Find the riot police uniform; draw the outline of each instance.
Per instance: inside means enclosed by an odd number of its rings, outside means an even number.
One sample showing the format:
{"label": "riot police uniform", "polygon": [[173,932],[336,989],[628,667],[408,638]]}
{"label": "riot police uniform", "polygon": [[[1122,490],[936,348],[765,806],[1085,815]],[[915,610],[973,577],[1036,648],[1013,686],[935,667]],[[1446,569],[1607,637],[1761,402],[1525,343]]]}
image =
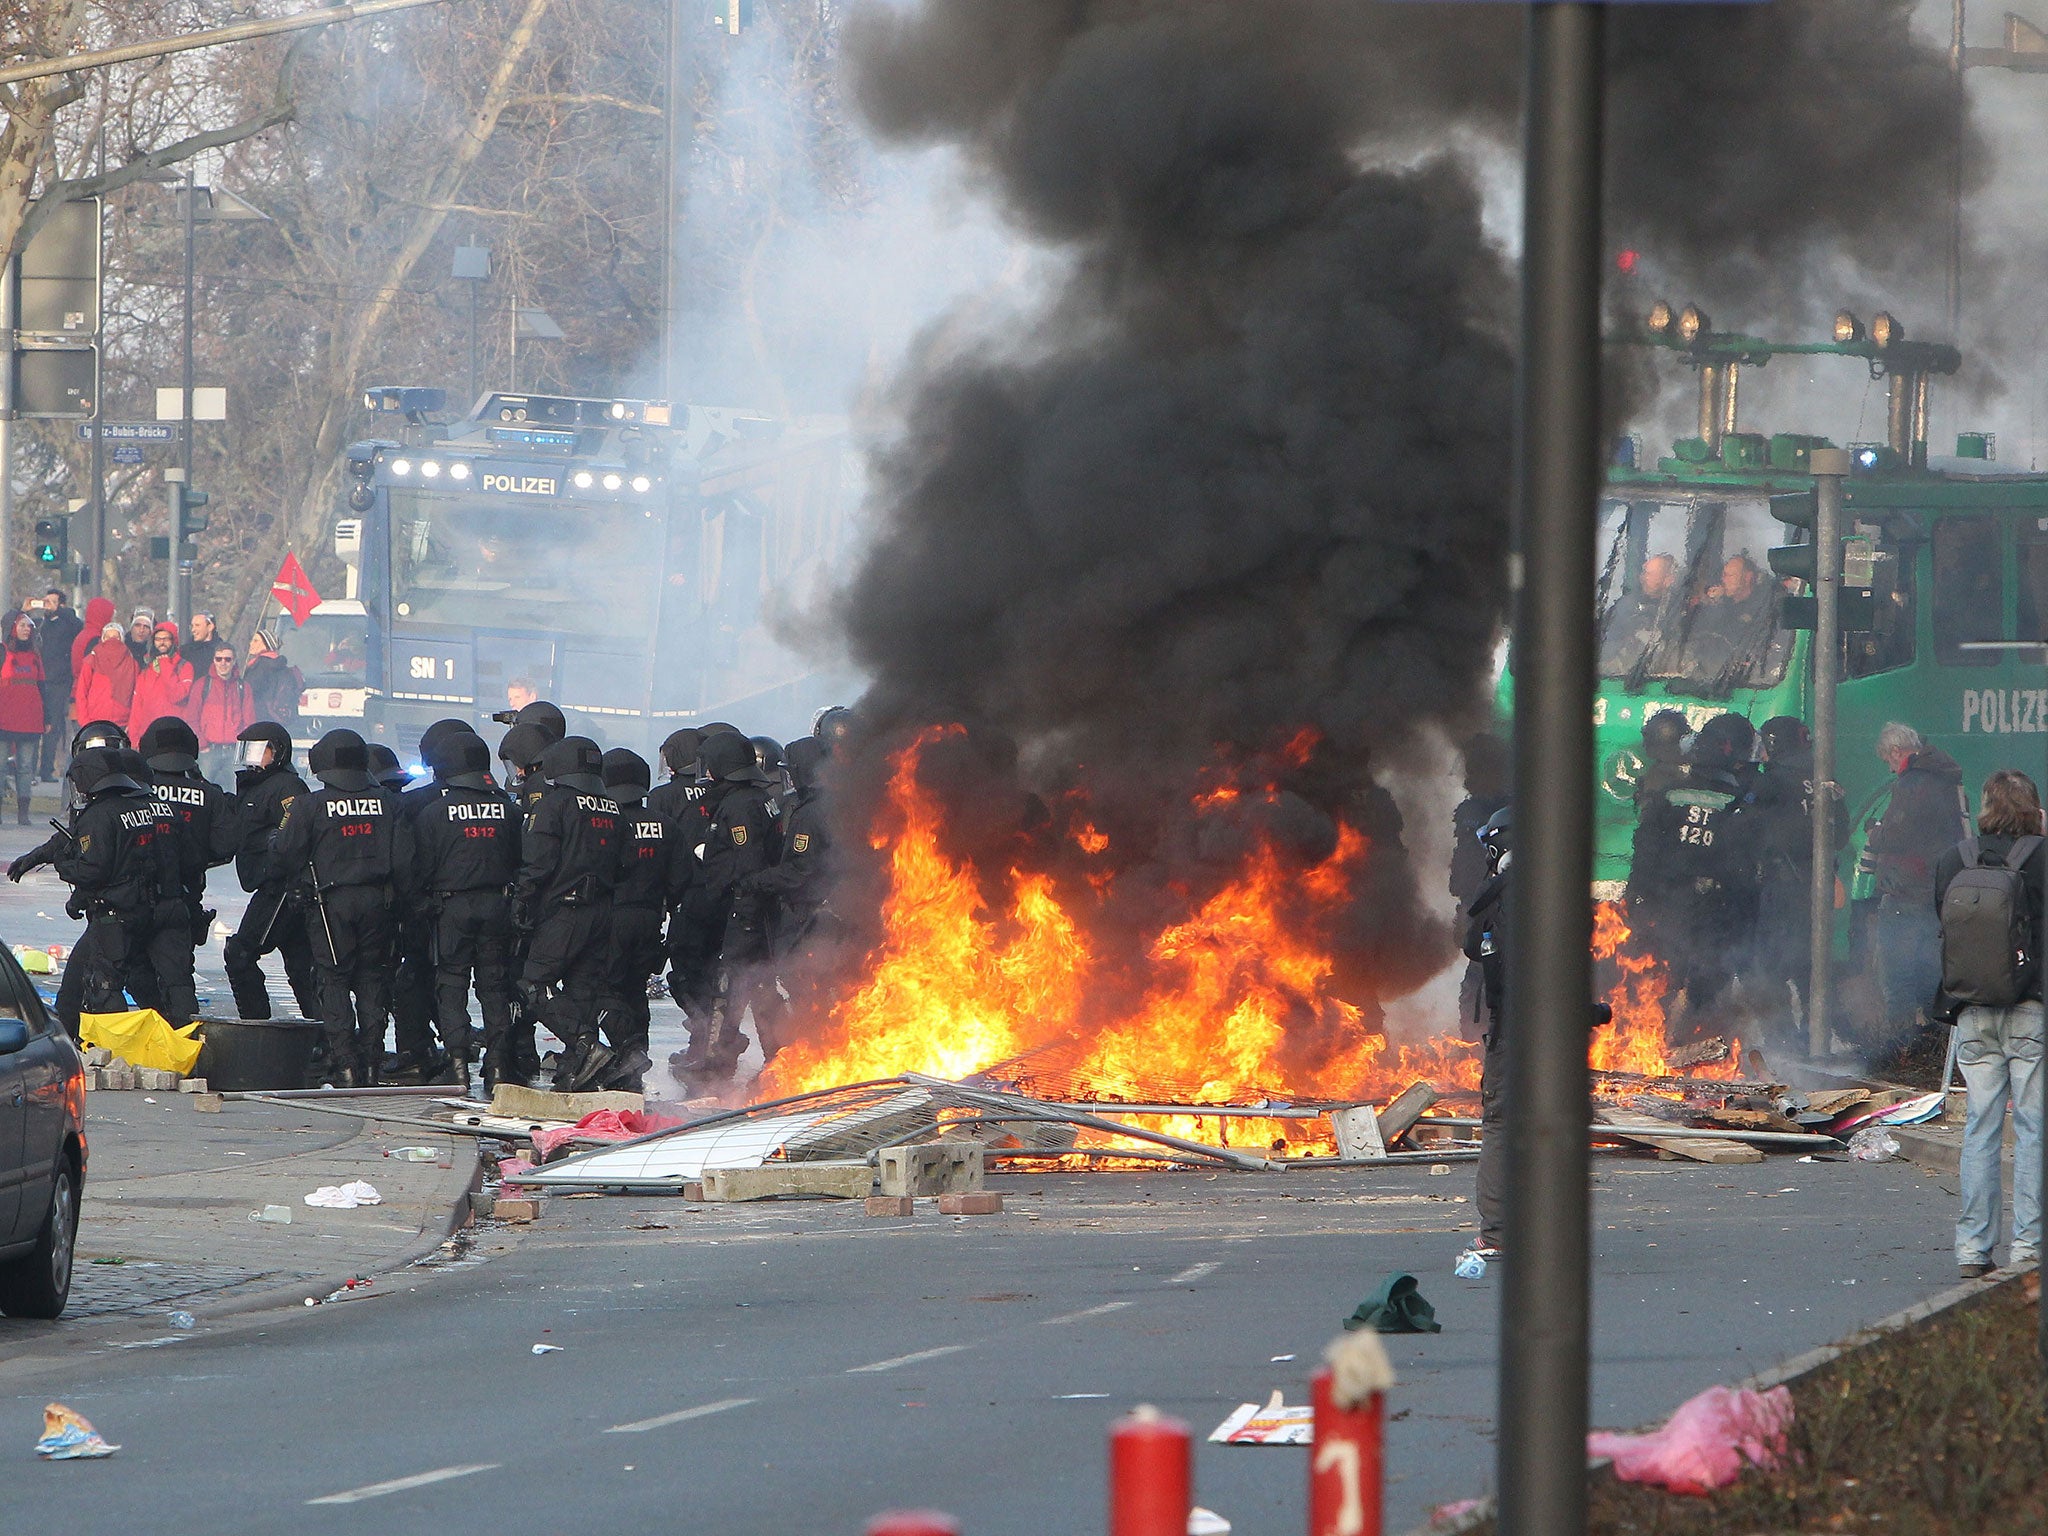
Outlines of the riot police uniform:
{"label": "riot police uniform", "polygon": [[290,988],[302,1017],[319,1018],[320,1001],[304,911],[294,898],[290,876],[271,867],[271,841],[292,801],[310,791],[292,765],[293,746],[288,730],[275,722],[258,722],[240,733],[243,761],[236,774],[236,804],[239,845],[234,860],[238,882],[250,896],[237,931],[224,943],[224,965],[238,1017],[259,1020],[274,1016],[260,960],[273,950],[280,953]]}
{"label": "riot police uniform", "polygon": [[1755,732],[1743,718],[1727,713],[1710,720],[1696,735],[1686,779],[1645,806],[1634,837],[1627,897],[1630,925],[1669,968],[1672,995],[1686,997],[1688,1034],[1697,1039],[1718,1025],[1713,1010],[1747,956],[1747,943],[1756,913],[1757,869],[1752,837],[1756,823],[1739,818],[1739,803],[1753,782],[1748,760]]}
{"label": "riot police uniform", "polygon": [[[698,757],[704,733],[692,727],[674,732],[661,746],[661,757],[671,777],[650,791],[644,807],[663,822],[665,837],[672,849],[670,888],[666,900],[669,915],[665,944],[671,997],[688,1021],[694,1018],[693,1034],[708,1024],[710,1007],[715,995],[715,954],[701,954],[701,935],[691,930],[685,915],[687,895],[698,862],[696,854],[708,825],[706,799],[711,785],[700,777]],[[687,1057],[687,1051],[671,1054],[670,1067],[679,1069]]]}
{"label": "riot police uniform", "polygon": [[663,963],[662,927],[672,881],[672,850],[665,821],[646,804],[652,772],[643,758],[626,748],[605,752],[601,769],[607,792],[619,804],[621,815],[620,862],[613,892],[603,1033],[617,1060],[610,1082],[621,1088],[637,1092],[649,1061],[647,1049],[651,1020],[647,992],[648,981]]}
{"label": "riot police uniform", "polygon": [[334,730],[322,738],[309,753],[308,766],[322,781],[322,789],[295,798],[286,808],[273,843],[273,864],[304,889],[329,1058],[338,1086],[377,1081],[388,1018],[393,935],[393,886],[411,859],[410,840],[400,816],[397,794],[371,782],[363,739],[351,730]]}
{"label": "riot police uniform", "polygon": [[1506,1062],[1506,951],[1510,902],[1509,870],[1512,860],[1512,810],[1502,805],[1473,835],[1485,858],[1487,876],[1466,908],[1465,956],[1479,968],[1487,1025],[1483,1038],[1481,1101],[1483,1126],[1476,1192],[1480,1221],[1479,1250],[1490,1258],[1501,1249],[1504,1237],[1506,1162],[1505,1130]]}
{"label": "riot police uniform", "polygon": [[520,821],[512,800],[489,779],[489,748],[473,733],[451,732],[433,744],[429,759],[435,778],[430,785],[407,793],[417,797],[405,812],[416,850],[408,874],[409,907],[430,927],[435,979],[435,1022],[455,1080],[467,1084],[473,1057],[467,999],[473,981],[483,1021],[483,1070],[486,1087],[524,1079],[512,1059],[513,995],[510,962],[512,932],[510,888],[520,866]]}
{"label": "riot police uniform", "polygon": [[771,864],[780,844],[779,805],[751,742],[735,735],[722,734],[705,739],[700,749],[705,773],[715,781],[706,802],[709,819],[685,902],[685,916],[709,952],[717,955],[714,998],[708,1030],[694,1030],[682,1070],[690,1075],[721,1081],[731,1079],[746,1045],[741,1020],[760,998],[754,1022],[766,1035],[764,1051],[774,1048],[774,1024],[767,1005],[772,983],[761,898],[744,883]]}
{"label": "riot police uniform", "polygon": [[577,1091],[604,1076],[613,1056],[597,1043],[598,1015],[605,985],[610,905],[619,863],[621,812],[605,791],[599,749],[586,737],[568,737],[544,750],[538,768],[546,787],[525,819],[514,897],[515,921],[529,938],[519,981],[530,1011],[565,1043],[553,1083],[558,1091]]}
{"label": "riot police uniform", "polygon": [[[746,879],[745,891],[765,903],[770,948],[781,993],[788,1004],[776,1010],[779,1016],[813,1018],[820,1004],[818,989],[825,978],[815,960],[842,937],[839,923],[829,910],[833,841],[828,799],[820,779],[827,750],[815,737],[794,740],[785,751],[785,766],[792,786],[781,819],[781,855],[776,863]],[[763,1040],[765,1054],[771,1042]]]}
{"label": "riot police uniform", "polygon": [[216,914],[204,906],[207,871],[233,860],[241,841],[239,817],[233,798],[201,773],[198,764],[199,743],[195,732],[185,720],[171,715],[154,721],[141,736],[140,749],[150,774],[146,787],[171,813],[176,826],[182,891],[187,907],[188,930],[195,949],[203,943]]}
{"label": "riot police uniform", "polygon": [[123,770],[116,748],[87,749],[74,759],[66,776],[86,801],[74,813],[49,862],[73,890],[66,912],[86,919],[87,930],[73,950],[59,988],[58,1015],[73,1036],[78,1034],[80,1012],[112,1012],[125,1010],[124,991],[135,993],[138,1005],[158,1007],[173,1025],[189,1024],[196,1015],[192,963],[175,839],[170,818],[141,784]]}

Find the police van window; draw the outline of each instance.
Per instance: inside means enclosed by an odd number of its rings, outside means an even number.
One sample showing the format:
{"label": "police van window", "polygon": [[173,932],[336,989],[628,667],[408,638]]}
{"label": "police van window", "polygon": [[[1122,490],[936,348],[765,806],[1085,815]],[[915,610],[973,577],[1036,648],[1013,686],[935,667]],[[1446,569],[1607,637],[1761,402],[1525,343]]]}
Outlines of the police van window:
{"label": "police van window", "polygon": [[1966,649],[1971,642],[2003,639],[2004,589],[1998,520],[1988,514],[1940,518],[1933,529],[1933,635],[1936,657],[1942,664],[1954,666],[1992,666],[2000,660],[2000,652]]}
{"label": "police van window", "polygon": [[1734,689],[1771,686],[1784,674],[1791,638],[1778,624],[1782,587],[1768,572],[1766,551],[1783,536],[1762,501],[1652,505],[1637,503],[1609,517],[1602,581],[1606,603],[1601,617],[1601,674],[1638,686],[1652,678],[1666,680],[1675,691],[1725,699]]}
{"label": "police van window", "polygon": [[1852,632],[1846,636],[1846,672],[1850,678],[1862,678],[1908,666],[1915,660],[1917,615],[1915,573],[1920,542],[1911,525],[1899,518],[1883,524],[1857,522],[1851,529],[1852,540],[1861,542],[1868,552],[1873,625],[1869,631]]}
{"label": "police van window", "polygon": [[2018,540],[2018,589],[2017,640],[2048,641],[2048,517],[2020,529]]}

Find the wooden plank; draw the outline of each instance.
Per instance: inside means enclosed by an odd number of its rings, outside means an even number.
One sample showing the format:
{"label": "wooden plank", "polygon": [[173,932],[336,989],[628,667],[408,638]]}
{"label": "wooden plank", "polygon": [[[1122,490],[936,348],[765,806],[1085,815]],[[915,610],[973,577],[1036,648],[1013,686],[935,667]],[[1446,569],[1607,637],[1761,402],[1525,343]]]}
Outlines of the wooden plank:
{"label": "wooden plank", "polygon": [[1410,1130],[1426,1111],[1437,1102],[1439,1095],[1428,1081],[1417,1081],[1406,1089],[1377,1114],[1376,1121],[1383,1146],[1391,1147]]}
{"label": "wooden plank", "polygon": [[1709,1164],[1739,1164],[1761,1162],[1764,1155],[1758,1148],[1739,1142],[1714,1138],[1681,1138],[1659,1137],[1654,1133],[1662,1128],[1659,1122],[1647,1116],[1597,1105],[1593,1116],[1598,1125],[1615,1130],[1620,1139],[1650,1148],[1675,1158]]}

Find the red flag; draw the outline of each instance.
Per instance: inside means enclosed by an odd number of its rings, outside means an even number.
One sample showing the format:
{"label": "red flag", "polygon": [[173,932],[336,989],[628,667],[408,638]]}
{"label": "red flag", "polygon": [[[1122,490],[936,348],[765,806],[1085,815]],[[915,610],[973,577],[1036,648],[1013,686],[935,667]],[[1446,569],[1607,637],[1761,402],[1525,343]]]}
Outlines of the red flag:
{"label": "red flag", "polygon": [[295,554],[287,551],[270,593],[292,616],[296,624],[302,627],[321,599]]}

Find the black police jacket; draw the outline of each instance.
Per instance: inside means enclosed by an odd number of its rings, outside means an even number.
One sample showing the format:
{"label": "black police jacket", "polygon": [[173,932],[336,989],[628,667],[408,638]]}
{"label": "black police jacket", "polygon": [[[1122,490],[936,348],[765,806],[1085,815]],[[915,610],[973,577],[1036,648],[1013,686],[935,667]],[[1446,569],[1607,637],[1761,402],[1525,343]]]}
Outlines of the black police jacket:
{"label": "black police jacket", "polygon": [[520,868],[520,818],[511,797],[499,790],[434,783],[423,796],[417,789],[406,793],[413,798],[407,819],[414,844],[414,857],[404,882],[409,893],[422,897],[470,891],[508,891]]}
{"label": "black police jacket", "polygon": [[522,833],[521,864],[514,886],[515,905],[528,921],[535,921],[561,905],[594,906],[609,900],[616,882],[622,836],[620,808],[615,800],[602,794],[559,785],[548,788],[527,816]]}
{"label": "black police jacket", "polygon": [[401,819],[397,793],[372,784],[364,774],[359,787],[353,779],[296,797],[285,809],[273,843],[272,866],[285,877],[321,892],[339,887],[392,886],[412,859],[411,835]]}
{"label": "black police jacket", "polygon": [[155,799],[170,810],[177,832],[178,859],[183,892],[195,901],[203,898],[207,871],[236,857],[243,836],[235,801],[195,769],[171,771],[154,769],[148,788]]}
{"label": "black police jacket", "polygon": [[832,837],[825,798],[814,789],[796,796],[783,817],[780,860],[748,878],[748,888],[778,900],[786,910],[805,914],[823,904],[828,894]]}
{"label": "black police jacket", "polygon": [[1634,836],[1628,895],[1629,904],[1659,918],[1719,928],[1742,921],[1753,912],[1757,878],[1754,819],[1742,821],[1738,805],[1748,788],[1748,776],[1720,770],[1694,768],[1684,784],[1670,790],[1646,808]]}
{"label": "black police jacket", "polygon": [[665,837],[671,847],[667,901],[672,908],[682,905],[696,876],[699,861],[697,853],[709,828],[708,798],[712,785],[673,777],[651,790],[643,803],[646,809],[663,821]]}
{"label": "black police jacket", "polygon": [[146,916],[163,896],[177,895],[180,883],[175,837],[169,814],[144,790],[122,788],[98,793],[71,818],[69,842],[53,861],[57,874],[74,888],[76,902],[89,911],[124,917]]}
{"label": "black police jacket", "polygon": [[271,842],[293,800],[310,792],[303,779],[289,765],[275,765],[267,768],[242,770],[237,774],[236,803],[240,844],[235,856],[237,878],[245,891],[254,893],[264,886],[284,883],[285,877],[271,868]]}
{"label": "black police jacket", "polygon": [[701,912],[728,910],[741,883],[772,865],[780,842],[779,808],[765,788],[750,783],[728,782],[714,786],[709,802],[710,818],[693,878],[692,905]]}
{"label": "black police jacket", "polygon": [[614,905],[659,910],[666,906],[671,895],[673,852],[666,821],[643,801],[622,803],[618,866],[613,894]]}

